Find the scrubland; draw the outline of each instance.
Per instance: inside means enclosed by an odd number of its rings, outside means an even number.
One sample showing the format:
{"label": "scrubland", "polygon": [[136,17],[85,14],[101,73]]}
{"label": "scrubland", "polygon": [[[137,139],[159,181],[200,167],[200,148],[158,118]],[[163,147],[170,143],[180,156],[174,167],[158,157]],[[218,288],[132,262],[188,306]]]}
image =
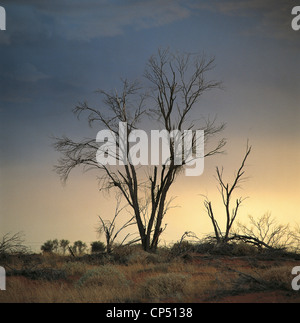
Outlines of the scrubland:
{"label": "scrubland", "polygon": [[296,254],[289,254],[282,252],[259,252],[246,245],[240,244],[221,250],[214,248],[192,247],[187,242],[184,246],[169,248],[159,248],[155,254],[150,254],[142,250],[140,246],[122,247],[116,248],[112,254],[89,254],[76,257],[53,254],[36,254],[2,255],[0,263],[6,270],[6,291],[0,291],[0,302],[27,303],[85,303],[89,302],[114,303],[161,303],[236,302],[300,302],[300,293],[292,289],[291,282],[294,277],[291,273],[292,268],[300,264],[300,256]]}

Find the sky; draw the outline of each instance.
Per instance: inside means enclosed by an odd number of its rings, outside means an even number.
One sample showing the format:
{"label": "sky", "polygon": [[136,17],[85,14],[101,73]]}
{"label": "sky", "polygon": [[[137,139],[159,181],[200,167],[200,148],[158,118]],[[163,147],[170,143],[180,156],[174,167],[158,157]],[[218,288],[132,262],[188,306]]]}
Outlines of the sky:
{"label": "sky", "polygon": [[223,167],[229,182],[240,165],[248,139],[253,148],[246,165],[248,179],[236,194],[247,198],[242,205],[239,216],[240,222],[246,223],[249,214],[256,218],[268,211],[281,223],[299,224],[300,140],[300,32],[292,29],[292,8],[298,4],[291,0],[223,0],[147,0],[141,1],[131,0],[54,0],[50,2],[34,0],[7,0],[0,3],[6,9],[6,30],[0,32],[0,235],[22,231],[27,244],[37,251],[47,239],[81,240],[87,243],[100,239],[96,233],[99,214],[107,219],[112,218],[115,202],[114,195],[104,196],[99,191],[95,173],[74,172],[64,187],[53,169],[60,155],[54,150],[52,137],[66,135],[77,140],[88,135],[95,138],[99,129],[89,129],[84,120],[78,120],[71,112],[78,102],[86,101],[98,104],[100,100],[97,89],[109,90],[120,87],[120,78],[138,79],[142,77],[148,59],[160,48],[169,48],[173,52],[202,53],[215,57],[215,66],[209,77],[223,82],[223,88],[206,93],[198,104],[202,115],[217,116],[217,121],[227,123],[222,135],[227,138],[226,153],[206,159],[203,176],[193,178],[182,176],[173,185],[170,195],[176,196],[176,208],[171,209],[164,219],[167,227],[161,239],[166,244],[179,240],[184,231],[192,231],[200,237],[213,231],[203,205],[203,194],[209,197],[216,209],[221,223],[224,215],[215,178],[215,166]]}

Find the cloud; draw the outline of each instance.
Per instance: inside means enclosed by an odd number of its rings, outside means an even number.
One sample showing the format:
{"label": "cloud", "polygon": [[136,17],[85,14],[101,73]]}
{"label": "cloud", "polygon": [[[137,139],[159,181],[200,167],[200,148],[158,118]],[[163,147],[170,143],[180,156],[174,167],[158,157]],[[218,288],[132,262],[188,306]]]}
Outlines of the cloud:
{"label": "cloud", "polygon": [[46,74],[38,70],[33,64],[30,63],[26,63],[14,69],[15,72],[8,75],[6,75],[20,82],[29,82],[34,83],[40,80],[45,79],[50,77]]}
{"label": "cloud", "polygon": [[[35,32],[29,26],[28,15],[30,15],[30,24],[35,25],[42,25],[48,29],[48,35],[52,33],[58,34],[62,37],[69,40],[89,40],[100,37],[110,37],[119,35],[125,32],[126,28],[132,28],[136,30],[151,28],[169,24],[178,20],[184,19],[190,16],[191,10],[184,6],[184,0],[152,0],[136,1],[138,0],[126,1],[90,0],[84,1],[74,0],[70,1],[64,0],[54,0],[50,2],[44,2],[36,0],[23,1],[19,0],[10,0],[7,6],[18,10],[19,26],[24,26],[30,28],[30,32],[37,33],[38,27]],[[23,9],[24,17],[19,16]],[[43,16],[43,24],[39,17]]]}
{"label": "cloud", "polygon": [[259,10],[270,10],[274,5],[274,1],[270,0],[263,0],[265,1],[257,0],[241,0],[237,1],[233,0],[225,0],[221,1],[217,0],[213,0],[209,3],[211,3],[211,8],[224,14],[233,15],[249,15],[249,14]]}
{"label": "cloud", "polygon": [[0,38],[0,44],[9,45],[13,41],[20,41],[24,38],[33,41],[39,41],[43,38],[60,37],[67,40],[88,41],[102,37],[112,37],[123,34],[129,29],[140,30],[159,27],[191,17],[192,15],[209,11],[224,15],[235,17],[251,17],[251,23],[241,27],[241,32],[256,33],[272,38],[295,39],[298,35],[291,28],[291,10],[295,5],[294,0],[209,0],[114,0],[88,0],[84,1],[78,0],[54,0],[50,1],[28,0],[25,4],[23,0],[5,0],[3,5],[7,8],[7,18],[9,23],[8,36]]}
{"label": "cloud", "polygon": [[253,24],[242,26],[241,32],[249,34],[259,34],[266,37],[280,39],[285,39],[299,41],[299,35],[292,30],[291,25],[292,18],[291,11],[296,4],[294,0],[263,0],[265,1],[257,0],[211,0],[209,1],[191,1],[191,7],[195,9],[207,10],[229,16],[236,17],[251,17]]}

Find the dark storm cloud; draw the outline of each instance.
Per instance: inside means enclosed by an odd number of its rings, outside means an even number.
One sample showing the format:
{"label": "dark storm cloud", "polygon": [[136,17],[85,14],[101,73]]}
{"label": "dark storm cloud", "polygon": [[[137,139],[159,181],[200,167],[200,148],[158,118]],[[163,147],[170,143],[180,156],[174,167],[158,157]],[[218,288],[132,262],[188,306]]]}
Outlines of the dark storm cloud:
{"label": "dark storm cloud", "polygon": [[198,9],[207,10],[234,17],[238,16],[241,17],[251,17],[254,24],[241,26],[241,31],[253,34],[259,34],[266,37],[281,39],[295,40],[299,40],[299,35],[291,29],[291,22],[293,17],[291,14],[292,8],[298,4],[293,0],[214,0],[208,1],[192,1],[191,6]]}
{"label": "dark storm cloud", "polygon": [[[8,19],[10,12],[9,8],[14,8],[10,21],[11,28],[8,28],[8,34],[21,33],[25,27],[26,32],[30,31],[32,35],[37,35],[41,32],[48,37],[53,34],[58,35],[68,40],[74,40],[87,41],[104,36],[108,37],[122,34],[126,28],[130,27],[136,30],[143,29],[165,25],[181,19],[187,18],[191,14],[191,10],[185,7],[182,0],[169,0],[123,1],[94,1],[90,0],[86,1],[72,0],[74,1],[60,0],[54,0],[50,2],[33,0],[24,2],[20,0],[11,0],[9,2],[4,0],[4,6],[7,2],[7,7]],[[0,38],[0,43],[5,44],[11,44],[7,36]],[[16,17],[16,7],[20,14]]]}
{"label": "dark storm cloud", "polygon": [[48,1],[30,0],[25,2],[21,0],[2,1],[7,10],[8,29],[6,33],[0,34],[0,44],[7,45],[17,41],[31,41],[39,42],[43,39],[48,39],[60,37],[66,40],[89,41],[102,37],[112,37],[123,34],[129,28],[136,30],[154,28],[189,18],[193,15],[208,11],[233,17],[251,17],[251,24],[240,25],[240,32],[258,33],[266,37],[286,39],[295,39],[300,36],[291,30],[291,24],[292,17],[291,12],[296,3],[292,0],[217,0],[192,0],[188,1],[178,0],[145,0],[141,1],[133,0],[129,1],[89,0],[85,1],[75,0],[58,0]]}

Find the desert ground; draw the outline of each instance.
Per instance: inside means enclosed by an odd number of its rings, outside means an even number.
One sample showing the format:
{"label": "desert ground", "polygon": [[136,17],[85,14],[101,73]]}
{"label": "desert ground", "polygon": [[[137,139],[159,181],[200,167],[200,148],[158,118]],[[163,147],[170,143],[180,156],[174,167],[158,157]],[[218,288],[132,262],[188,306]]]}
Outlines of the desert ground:
{"label": "desert ground", "polygon": [[300,292],[293,290],[291,283],[294,277],[291,272],[293,267],[300,265],[300,255],[277,251],[259,252],[244,244],[239,244],[224,250],[211,249],[207,250],[191,248],[188,243],[178,248],[159,248],[155,254],[150,254],[142,250],[140,246],[121,247],[117,248],[109,255],[104,253],[94,254],[86,254],[81,256],[61,255],[51,253],[37,254],[3,255],[0,261],[0,265],[6,269],[6,290],[0,292],[0,303],[6,303],[205,303],[240,303],[244,302],[259,303],[300,303]]}

